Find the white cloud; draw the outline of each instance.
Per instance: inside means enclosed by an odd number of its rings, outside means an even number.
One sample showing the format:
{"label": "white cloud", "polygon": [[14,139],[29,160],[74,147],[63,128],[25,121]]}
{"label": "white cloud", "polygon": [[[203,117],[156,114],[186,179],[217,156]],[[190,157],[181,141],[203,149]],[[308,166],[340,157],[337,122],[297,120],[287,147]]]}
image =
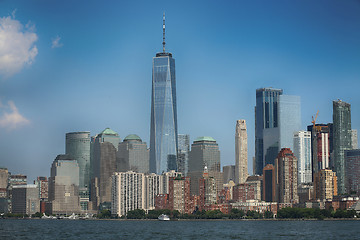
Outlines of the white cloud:
{"label": "white cloud", "polygon": [[8,105],[5,105],[0,102],[0,114],[1,112],[0,119],[0,127],[10,130],[26,125],[30,123],[30,121],[21,115],[18,111],[18,110],[13,101],[8,101]]}
{"label": "white cloud", "polygon": [[60,42],[61,38],[58,36],[53,39],[52,40],[52,48],[59,48],[63,46],[62,42],[61,44]]}
{"label": "white cloud", "polygon": [[38,53],[38,49],[34,43],[37,41],[38,37],[36,33],[33,25],[29,24],[24,27],[19,21],[14,18],[15,10],[11,16],[5,17],[0,18],[0,74],[7,78],[13,75],[21,70],[26,64],[31,65],[35,58]]}

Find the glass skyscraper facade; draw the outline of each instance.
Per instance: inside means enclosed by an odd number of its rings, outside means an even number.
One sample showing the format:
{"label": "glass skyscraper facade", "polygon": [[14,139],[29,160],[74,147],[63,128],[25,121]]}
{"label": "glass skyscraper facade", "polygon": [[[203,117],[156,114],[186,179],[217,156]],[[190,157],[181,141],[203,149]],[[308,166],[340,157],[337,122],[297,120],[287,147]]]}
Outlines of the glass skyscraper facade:
{"label": "glass skyscraper facade", "polygon": [[[278,127],[278,96],[283,94],[283,89],[265,88],[261,88],[256,90],[256,96],[255,119],[255,170],[255,174],[262,175],[263,169],[265,165],[265,161],[264,160],[265,156],[264,149],[264,138],[263,133],[264,129],[269,129]],[[278,151],[277,149],[275,156],[277,156]]]}
{"label": "glass skyscraper facade", "polygon": [[336,172],[338,183],[338,193],[342,194],[346,193],[346,188],[345,165],[345,161],[344,150],[352,150],[352,144],[351,113],[351,104],[339,100],[337,101],[333,101],[333,137],[334,145],[333,143],[334,153],[334,169]]}
{"label": "glass skyscraper facade", "polygon": [[[176,101],[176,90],[175,67],[175,59],[173,58],[171,53],[165,52],[165,37],[164,35],[163,48],[163,52],[157,53],[153,59],[152,76],[151,114],[150,139],[150,171],[159,174],[172,170],[176,170],[176,166],[178,146],[177,114]],[[163,28],[165,34],[165,22]]]}
{"label": "glass skyscraper facade", "polygon": [[188,163],[190,147],[190,138],[188,134],[178,134],[178,151],[177,168],[178,172],[181,172],[186,175],[188,171]]}
{"label": "glass skyscraper facade", "polygon": [[279,138],[279,151],[283,148],[289,148],[294,151],[293,144],[293,139],[294,133],[301,130],[301,109],[300,96],[282,95],[278,97],[278,104]]}
{"label": "glass skyscraper facade", "polygon": [[66,153],[73,159],[77,160],[79,167],[79,186],[81,206],[82,210],[87,210],[87,204],[89,200],[90,174],[90,132],[86,131],[84,132],[76,132],[66,133]]}

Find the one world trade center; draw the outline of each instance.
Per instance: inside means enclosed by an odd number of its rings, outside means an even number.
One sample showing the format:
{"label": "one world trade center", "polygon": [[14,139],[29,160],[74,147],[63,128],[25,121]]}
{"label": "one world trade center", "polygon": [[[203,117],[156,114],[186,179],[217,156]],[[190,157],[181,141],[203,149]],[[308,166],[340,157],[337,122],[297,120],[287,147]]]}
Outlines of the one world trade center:
{"label": "one world trade center", "polygon": [[163,17],[163,51],[159,53],[153,58],[152,79],[151,112],[150,146],[150,171],[159,174],[172,170],[177,170],[177,166],[176,164],[178,144],[177,135],[177,119],[176,96],[175,62],[174,57],[173,59],[171,53],[165,51],[165,14]]}

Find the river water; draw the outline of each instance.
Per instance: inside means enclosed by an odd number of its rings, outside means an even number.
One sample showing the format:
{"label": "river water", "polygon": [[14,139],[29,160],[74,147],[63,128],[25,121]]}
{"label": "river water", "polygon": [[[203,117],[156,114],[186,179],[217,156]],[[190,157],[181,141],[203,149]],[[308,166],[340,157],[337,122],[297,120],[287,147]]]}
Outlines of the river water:
{"label": "river water", "polygon": [[22,220],[8,219],[0,219],[0,239],[111,239],[129,239],[133,240],[140,239],[311,239],[315,240],[322,239],[360,239],[360,221],[300,221],[248,221],[244,220],[236,221],[225,220],[191,221],[170,221],[166,222],[146,220],[142,221],[130,220],[132,221],[116,220],[60,220],[26,219]]}

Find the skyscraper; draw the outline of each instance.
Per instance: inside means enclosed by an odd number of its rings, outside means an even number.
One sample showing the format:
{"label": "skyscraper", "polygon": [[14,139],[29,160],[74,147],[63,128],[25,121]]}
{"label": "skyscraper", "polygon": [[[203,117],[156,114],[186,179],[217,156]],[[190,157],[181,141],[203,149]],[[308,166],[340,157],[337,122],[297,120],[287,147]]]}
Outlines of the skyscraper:
{"label": "skyscraper", "polygon": [[346,184],[347,193],[352,193],[356,192],[357,195],[360,195],[360,149],[355,149],[351,150],[345,150],[345,167],[346,179],[345,186]]}
{"label": "skyscraper", "polygon": [[212,137],[205,136],[203,137],[199,137],[193,142],[189,156],[189,169],[188,176],[190,177],[191,191],[192,195],[199,195],[199,179],[202,178],[205,169],[207,169],[210,177],[215,177],[217,185],[217,189],[219,192],[222,188],[223,182],[223,176],[220,170],[220,153],[218,145]]}
{"label": "skyscraper", "polygon": [[275,170],[277,175],[276,178],[276,182],[278,190],[278,201],[281,203],[298,203],[299,200],[297,191],[298,187],[298,183],[297,178],[298,177],[297,170],[297,159],[289,148],[283,148],[280,152],[275,160]]}
{"label": "skyscraper", "polygon": [[264,160],[265,155],[264,150],[264,140],[263,133],[264,129],[269,129],[278,127],[278,96],[283,94],[283,90],[281,89],[266,88],[256,89],[256,96],[255,119],[255,160],[256,164],[255,174],[261,175],[265,165]]}
{"label": "skyscraper", "polygon": [[87,210],[89,198],[90,176],[90,132],[85,131],[83,132],[76,132],[66,133],[66,148],[65,152],[73,159],[77,160],[79,167],[79,187],[80,201],[82,210]]}
{"label": "skyscraper", "polygon": [[358,136],[357,129],[352,129],[352,149],[358,149]]}
{"label": "skyscraper", "polygon": [[152,78],[151,114],[150,145],[150,172],[161,174],[163,172],[177,169],[172,169],[176,164],[178,145],[177,119],[176,96],[175,62],[174,57],[173,59],[171,53],[165,51],[165,14],[163,17],[163,52],[157,53],[153,59]]}
{"label": "skyscraper", "polygon": [[119,144],[119,150],[117,155],[118,161],[118,171],[123,171],[127,168],[119,165],[124,165],[124,164],[128,166],[129,170],[140,173],[149,173],[149,152],[146,143],[142,141],[138,135],[134,134],[129,134],[131,135],[126,136],[123,142]]}
{"label": "skyscraper", "polygon": [[273,164],[281,148],[288,148],[293,149],[293,134],[301,129],[301,121],[300,100],[300,96],[283,95],[282,90],[269,88],[264,88],[260,89],[257,89],[256,94],[255,122],[255,136],[256,174],[261,175],[263,167],[268,164]]}
{"label": "skyscraper", "polygon": [[322,169],[326,169],[331,167],[330,162],[330,156],[332,144],[332,124],[316,124],[314,125],[308,125],[307,130],[311,133],[312,139],[312,146],[311,144],[312,151],[312,171],[313,177],[316,172]]}
{"label": "skyscraper", "polygon": [[56,157],[52,164],[51,168],[51,172],[49,180],[49,189],[48,196],[50,212],[53,214],[63,214],[75,212],[76,213],[80,212],[79,195],[79,166],[78,161],[72,158],[68,155],[61,154]]}
{"label": "skyscraper", "polygon": [[345,161],[344,150],[352,150],[352,144],[351,139],[352,135],[351,128],[351,104],[339,100],[337,101],[333,101],[333,130],[334,152],[334,169],[336,173],[337,177],[338,185],[338,193],[342,194],[346,193],[345,174]]}
{"label": "skyscraper", "polygon": [[120,141],[119,134],[109,128],[107,128],[96,136],[93,145],[94,150],[93,153],[93,167],[92,165],[94,175],[97,179],[99,188],[99,195],[100,199],[98,199],[98,203],[108,203],[110,206],[111,198],[111,177],[113,173],[117,171],[116,164],[116,155],[118,147]]}
{"label": "skyscraper", "polygon": [[298,184],[307,183],[313,182],[312,181],[312,177],[311,156],[311,133],[307,131],[299,131],[294,133],[294,154],[298,160]]}
{"label": "skyscraper", "polygon": [[247,136],[246,121],[244,120],[237,120],[236,126],[235,141],[235,182],[236,184],[240,184],[245,183],[246,180],[248,176],[247,161],[248,156],[247,155],[247,149],[248,151],[247,142]]}
{"label": "skyscraper", "polygon": [[188,163],[190,147],[190,138],[188,134],[178,134],[178,153],[177,168],[178,172],[181,172],[186,175],[188,171]]}

